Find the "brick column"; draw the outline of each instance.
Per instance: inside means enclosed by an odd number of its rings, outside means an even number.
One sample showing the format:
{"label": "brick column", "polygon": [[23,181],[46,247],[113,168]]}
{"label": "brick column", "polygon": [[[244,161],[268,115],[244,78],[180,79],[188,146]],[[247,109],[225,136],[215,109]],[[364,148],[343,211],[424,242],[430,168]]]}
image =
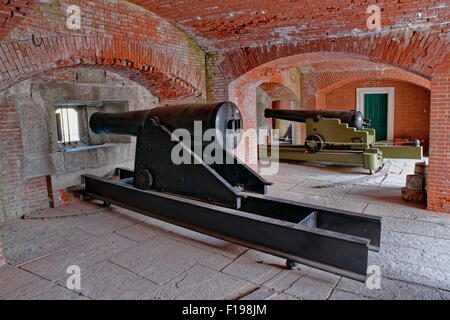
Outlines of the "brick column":
{"label": "brick column", "polygon": [[430,149],[429,168],[428,191],[428,209],[431,210],[450,213],[450,53],[446,59],[435,71],[432,76],[431,95],[430,118]]}
{"label": "brick column", "polygon": [[41,209],[48,207],[48,197],[46,177],[39,177],[27,179],[23,178],[21,170],[21,162],[24,157],[24,149],[22,141],[22,132],[19,112],[16,106],[10,105],[0,105],[0,221],[17,217],[28,212]]}
{"label": "brick column", "polygon": [[219,68],[220,64],[224,59],[220,53],[215,52],[206,54],[206,72],[206,101],[224,101],[228,100],[228,85],[231,79],[226,79]]}
{"label": "brick column", "polygon": [[8,105],[0,105],[0,193],[0,212],[4,216],[0,216],[0,220],[6,218],[17,216],[21,212],[23,212],[25,206],[22,200],[22,184],[20,172],[20,161],[23,157],[22,137],[20,123],[20,117],[16,107]]}

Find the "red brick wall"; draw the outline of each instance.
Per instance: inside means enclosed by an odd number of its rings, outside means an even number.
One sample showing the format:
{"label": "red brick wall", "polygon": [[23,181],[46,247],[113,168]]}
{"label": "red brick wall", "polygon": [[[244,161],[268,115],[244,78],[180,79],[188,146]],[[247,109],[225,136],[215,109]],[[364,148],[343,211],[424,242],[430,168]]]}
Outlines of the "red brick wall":
{"label": "red brick wall", "polygon": [[0,194],[1,198],[0,207],[5,216],[0,218],[8,218],[8,216],[16,216],[19,214],[48,207],[48,198],[46,178],[44,177],[29,179],[23,179],[21,175],[20,161],[23,157],[23,147],[19,113],[15,106],[3,106],[0,106],[0,150],[2,151],[0,155]]}
{"label": "red brick wall", "polygon": [[57,208],[69,205],[79,201],[79,199],[77,198],[66,189],[53,190],[52,185],[52,178],[51,176],[47,176],[46,181],[46,185],[48,194],[49,202],[49,206],[53,208]]}
{"label": "red brick wall", "polygon": [[[240,88],[236,88],[231,91],[230,100],[234,102],[239,106],[243,120],[243,124],[244,132],[249,133],[249,135],[244,137],[236,150],[237,156],[243,161],[254,167],[257,167],[257,135],[256,137],[257,120],[255,111],[256,109],[256,89],[257,85],[245,88],[246,92],[242,92]],[[242,106],[250,106],[247,108],[242,108]]]}
{"label": "red brick wall", "polygon": [[47,187],[47,177],[38,177],[25,180],[23,184],[24,199],[27,204],[27,212],[31,212],[46,208],[49,206],[49,197]]}
{"label": "red brick wall", "polygon": [[[28,79],[34,83],[77,83],[77,72],[76,67],[66,67],[64,68],[60,68],[49,70],[39,74],[33,76]],[[117,74],[113,72],[107,71],[105,73],[105,85],[121,85],[119,86],[128,85],[132,85],[135,83],[129,79],[124,77],[120,74]]]}
{"label": "red brick wall", "polygon": [[[80,65],[94,65],[117,69],[117,71],[148,88],[152,87],[153,93],[163,99],[172,100],[205,95],[205,81],[204,77],[205,53],[181,31],[160,17],[124,1],[84,0],[73,1],[67,0],[59,0],[56,5],[40,4],[39,9],[28,13],[29,5],[18,2],[17,7],[27,14],[17,19],[7,19],[9,33],[4,37],[0,52],[0,89],[5,89],[33,75],[58,67]],[[81,8],[81,30],[69,30],[66,26],[66,8],[74,3]],[[15,7],[6,6],[5,13],[12,12],[18,16]],[[37,44],[43,39],[42,45],[37,46],[30,40],[34,34]],[[30,0],[29,4],[39,2]]]}
{"label": "red brick wall", "polygon": [[448,55],[446,61],[439,66],[435,71],[432,78],[431,104],[430,157],[429,163],[428,198],[428,209],[437,211],[450,213],[450,55]]}
{"label": "red brick wall", "polygon": [[277,101],[273,101],[272,105],[272,109],[279,110],[291,110],[292,108],[292,102],[290,101],[283,100],[279,100]]}
{"label": "red brick wall", "polygon": [[356,81],[335,89],[325,95],[325,105],[327,109],[350,110],[356,110],[356,89],[367,87],[395,87],[394,112],[394,138],[401,138],[410,137],[414,139],[419,139],[424,141],[424,146],[427,150],[429,144],[430,102],[430,90],[405,82],[387,80],[370,79],[362,81]]}

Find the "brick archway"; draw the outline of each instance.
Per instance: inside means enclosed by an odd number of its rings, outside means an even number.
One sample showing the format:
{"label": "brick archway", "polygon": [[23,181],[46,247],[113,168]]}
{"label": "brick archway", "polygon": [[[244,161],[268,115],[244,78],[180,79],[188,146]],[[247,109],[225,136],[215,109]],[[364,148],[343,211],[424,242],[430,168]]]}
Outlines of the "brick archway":
{"label": "brick archway", "polygon": [[[272,61],[259,66],[239,76],[228,84],[228,98],[241,106],[248,107],[255,88],[265,82],[271,82],[276,75],[291,68],[323,63],[331,61],[337,61],[350,64],[355,61],[362,65],[366,64],[372,67],[376,66],[382,70],[378,71],[380,75],[397,78],[424,86],[429,87],[431,82],[427,79],[417,74],[393,67],[388,64],[374,62],[365,56],[354,54],[339,52],[312,52],[301,54],[297,54],[283,58],[276,59]],[[329,79],[324,79],[316,86],[315,91],[342,79],[336,79],[332,77]],[[239,74],[238,70],[231,71],[236,75]],[[231,79],[235,76],[229,75]],[[346,80],[344,75],[342,80]]]}
{"label": "brick archway", "polygon": [[[366,56],[342,52],[320,52],[310,52],[302,54],[296,54],[283,58],[279,58],[258,66],[243,74],[239,75],[241,71],[237,69],[230,69],[228,75],[229,79],[237,78],[230,82],[228,88],[228,98],[241,107],[249,125],[253,124],[252,115],[254,108],[253,97],[255,88],[265,82],[269,82],[278,74],[291,68],[312,65],[332,61],[338,61],[342,63],[351,63],[356,61],[361,65],[366,64],[374,69],[378,68],[380,70],[370,70],[354,72],[337,76],[334,75],[327,79],[322,79],[315,84],[314,93],[336,82],[345,81],[352,81],[351,78],[356,77],[377,76],[375,77],[391,78],[412,83],[429,89],[431,85],[430,76],[419,75],[418,72],[404,70],[396,67],[390,64],[375,62]],[[250,59],[253,64],[257,64],[257,57]],[[235,62],[234,66],[241,66],[241,64]],[[221,64],[222,68],[226,63],[225,61]]]}
{"label": "brick archway", "polygon": [[333,82],[328,73],[317,74],[316,86],[326,86],[315,93],[311,99],[315,101],[313,105],[317,109],[364,110],[364,93],[376,92],[389,94],[389,99],[388,107],[390,111],[387,120],[388,128],[388,139],[399,139],[412,138],[420,140],[426,155],[428,155],[430,136],[430,91],[431,81],[412,74],[412,79],[407,72],[401,70],[389,72],[375,71],[366,72],[338,72],[332,78],[337,82]]}
{"label": "brick archway", "polygon": [[[387,69],[380,72],[383,77],[409,82],[431,90],[430,126],[431,130],[430,139],[430,158],[429,189],[428,209],[447,212],[449,208],[448,183],[448,175],[442,180],[442,174],[448,167],[443,155],[447,152],[448,147],[441,139],[447,139],[448,123],[448,116],[444,110],[448,104],[448,99],[444,96],[448,89],[448,63],[449,59],[448,50],[448,44],[435,39],[434,44],[410,55],[424,54],[423,60],[428,61],[427,68],[419,67],[414,63],[409,69],[392,67],[393,64],[379,63]],[[277,59],[254,68],[243,74],[239,74],[243,69],[239,67],[239,58],[233,63],[237,68],[229,70],[228,77],[231,81],[229,87],[229,98],[241,107],[246,118],[244,123],[250,128],[254,122],[255,108],[253,101],[254,90],[258,85],[271,79],[276,74],[296,66],[309,65],[323,61],[329,61],[333,59],[368,61],[374,62],[367,57],[340,52],[319,52],[315,53],[308,53]],[[256,143],[246,153],[251,155],[256,153],[257,148]],[[342,77],[337,82],[355,81]],[[440,53],[436,56],[432,48],[440,48]],[[332,83],[335,79],[322,82],[326,89],[326,83]],[[429,61],[430,55],[434,57]],[[353,74],[350,78],[357,75]]]}
{"label": "brick archway", "polygon": [[328,74],[322,75],[316,82],[317,91],[315,94],[315,102],[316,108],[325,107],[325,95],[337,88],[339,88],[353,82],[369,79],[376,80],[393,80],[407,82],[431,90],[431,81],[418,75],[399,69],[389,69],[387,70],[374,70],[366,71],[344,72],[340,72],[332,75]]}
{"label": "brick archway", "polygon": [[449,49],[449,43],[435,35],[417,31],[394,30],[389,32],[369,34],[355,41],[354,37],[346,37],[316,40],[291,44],[278,44],[241,48],[225,52],[218,68],[225,78],[230,82],[249,72],[254,72],[257,68],[263,74],[274,69],[287,69],[297,64],[300,60],[304,60],[302,64],[309,64],[321,55],[325,57],[331,53],[344,55],[351,59],[359,59],[386,64],[415,73],[429,79],[435,67],[443,61]]}
{"label": "brick archway", "polygon": [[[230,82],[229,87],[228,98],[239,106],[244,119],[244,129],[255,129],[257,115],[255,93],[257,87],[264,82],[272,82],[273,78],[277,79],[280,73],[287,72],[291,69],[297,67],[306,67],[328,62],[338,62],[342,64],[357,62],[358,67],[366,65],[367,73],[371,69],[378,69],[379,75],[393,77],[429,88],[431,84],[429,75],[425,77],[415,72],[409,72],[386,63],[381,63],[362,55],[340,52],[310,52],[302,54],[296,54],[283,58],[276,59],[252,69],[248,72],[239,76],[234,80]],[[251,159],[256,163],[257,151],[257,140],[249,141],[248,150],[243,150],[241,145],[237,150],[239,156]],[[324,86],[337,80],[330,77],[330,79],[317,82],[317,87]],[[229,74],[231,80],[234,74],[239,75],[239,70],[236,69]],[[338,81],[346,81],[345,77],[339,78],[338,76]],[[317,92],[317,88],[314,88],[313,95]],[[258,59],[255,57],[252,61]],[[304,98],[300,96],[300,100]]]}
{"label": "brick archway", "polygon": [[140,84],[149,89],[162,100],[178,100],[200,95],[203,91],[202,77],[186,65],[175,59],[165,55],[139,43],[105,38],[93,38],[82,36],[67,36],[54,38],[44,38],[42,45],[38,47],[33,44],[31,40],[10,42],[5,46],[9,51],[8,56],[3,56],[0,67],[7,71],[2,74],[0,90],[3,90],[32,76],[56,68],[71,67],[81,65],[112,69],[116,72]]}

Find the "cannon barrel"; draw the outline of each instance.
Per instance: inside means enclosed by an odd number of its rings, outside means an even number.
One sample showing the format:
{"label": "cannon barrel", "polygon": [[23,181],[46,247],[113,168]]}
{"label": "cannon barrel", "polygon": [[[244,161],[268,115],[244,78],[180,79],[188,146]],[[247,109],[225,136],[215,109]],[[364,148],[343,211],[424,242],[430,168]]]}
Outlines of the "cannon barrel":
{"label": "cannon barrel", "polygon": [[139,126],[143,126],[149,112],[149,110],[142,110],[140,111],[136,111],[116,113],[109,113],[97,112],[93,114],[90,118],[89,124],[92,131],[96,134],[115,134],[137,136],[137,131]]}
{"label": "cannon barrel", "polygon": [[308,119],[333,118],[340,119],[342,123],[346,123],[351,127],[353,127],[359,130],[369,123],[369,120],[364,118],[361,112],[357,111],[326,110],[280,110],[266,109],[264,113],[265,117],[298,122],[304,122]]}
{"label": "cannon barrel", "polygon": [[234,134],[234,140],[233,147],[236,147],[240,139],[242,126],[242,118],[238,108],[233,102],[222,102],[220,103],[186,104],[163,107],[158,107],[146,110],[134,111],[118,113],[106,113],[98,112],[93,114],[90,119],[89,124],[92,131],[97,134],[115,134],[137,136],[139,127],[143,127],[146,123],[152,119],[157,119],[159,123],[163,125],[172,132],[177,129],[185,129],[189,131],[191,136],[195,136],[194,121],[201,121],[202,127],[202,135],[206,130],[211,129],[216,130],[216,137],[222,137],[224,143],[227,135]]}

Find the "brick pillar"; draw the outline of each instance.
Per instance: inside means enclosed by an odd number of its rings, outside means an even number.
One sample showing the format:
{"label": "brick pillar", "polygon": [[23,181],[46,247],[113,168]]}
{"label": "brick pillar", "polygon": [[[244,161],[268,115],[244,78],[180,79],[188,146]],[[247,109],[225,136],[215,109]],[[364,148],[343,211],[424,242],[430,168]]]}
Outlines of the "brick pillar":
{"label": "brick pillar", "polygon": [[239,159],[254,169],[258,169],[257,144],[257,130],[256,103],[256,88],[260,83],[252,83],[250,84],[239,84],[231,88],[229,94],[229,100],[235,103],[239,108],[243,119],[244,133],[240,144],[236,150],[236,154]]}
{"label": "brick pillar", "polygon": [[16,107],[7,105],[0,105],[0,213],[4,214],[0,217],[0,221],[2,219],[16,216],[24,210],[24,201],[22,201],[20,166],[20,160],[23,156],[22,135],[20,125],[20,117]]}
{"label": "brick pillar", "polygon": [[434,72],[432,78],[431,95],[430,118],[430,149],[429,168],[428,191],[428,209],[431,210],[450,213],[450,53],[446,59]]}
{"label": "brick pillar", "polygon": [[22,133],[21,129],[20,116],[16,106],[0,105],[0,221],[17,217],[25,213],[36,210],[47,208],[49,203],[47,189],[46,177],[40,177],[24,179],[21,172],[21,162],[24,156],[24,149],[22,141]]}
{"label": "brick pillar", "polygon": [[219,53],[215,52],[216,53],[208,53],[206,56],[206,97],[207,101],[226,101],[228,98],[228,85],[231,79],[226,79],[224,75],[221,72],[219,68],[220,63],[225,59]]}

